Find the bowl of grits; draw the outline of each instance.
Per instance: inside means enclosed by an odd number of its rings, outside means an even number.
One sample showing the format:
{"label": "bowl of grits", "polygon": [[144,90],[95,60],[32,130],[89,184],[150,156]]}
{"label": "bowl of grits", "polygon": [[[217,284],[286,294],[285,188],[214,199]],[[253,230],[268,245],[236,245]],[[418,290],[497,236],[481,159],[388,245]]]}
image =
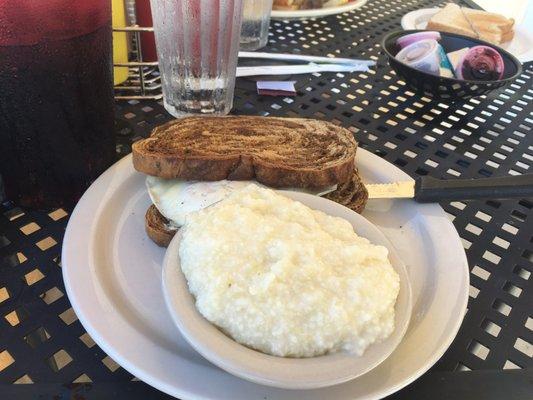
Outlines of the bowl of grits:
{"label": "bowl of grits", "polygon": [[351,380],[369,371],[387,358],[400,342],[407,329],[411,313],[411,293],[407,271],[392,246],[380,231],[363,217],[343,206],[323,198],[303,193],[271,190],[251,184],[209,208],[191,214],[168,247],[163,266],[162,283],[167,307],[173,320],[186,340],[205,358],[226,371],[256,383],[283,388],[308,389],[330,386]]}

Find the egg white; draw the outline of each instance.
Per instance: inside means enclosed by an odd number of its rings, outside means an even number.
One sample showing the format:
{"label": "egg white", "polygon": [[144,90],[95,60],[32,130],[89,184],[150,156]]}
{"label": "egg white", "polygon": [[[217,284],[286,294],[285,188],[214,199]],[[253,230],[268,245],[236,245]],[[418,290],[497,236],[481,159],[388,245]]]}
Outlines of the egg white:
{"label": "egg white", "polygon": [[[164,179],[152,176],[148,176],[146,180],[146,185],[151,199],[153,203],[162,215],[169,220],[171,227],[178,228],[184,224],[187,216],[191,213],[205,208],[222,200],[234,191],[242,189],[252,183],[262,186],[255,181],[232,181],[226,180],[207,182],[209,181],[186,181],[178,179]],[[309,193],[321,196],[336,189],[336,185],[330,187],[317,189],[285,188],[283,189]]]}

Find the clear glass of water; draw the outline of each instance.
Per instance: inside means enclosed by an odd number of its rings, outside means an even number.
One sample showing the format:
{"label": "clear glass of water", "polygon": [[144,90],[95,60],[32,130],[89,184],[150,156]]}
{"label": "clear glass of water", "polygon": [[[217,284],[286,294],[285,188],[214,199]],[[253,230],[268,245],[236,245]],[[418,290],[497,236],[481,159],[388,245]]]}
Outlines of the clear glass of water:
{"label": "clear glass of water", "polygon": [[240,43],[240,49],[250,51],[265,47],[268,41],[268,33],[273,0],[243,0],[243,6],[242,25]]}
{"label": "clear glass of water", "polygon": [[152,0],[151,4],[165,109],[172,115],[176,117],[195,115],[226,115],[232,108],[241,24],[242,0]]}

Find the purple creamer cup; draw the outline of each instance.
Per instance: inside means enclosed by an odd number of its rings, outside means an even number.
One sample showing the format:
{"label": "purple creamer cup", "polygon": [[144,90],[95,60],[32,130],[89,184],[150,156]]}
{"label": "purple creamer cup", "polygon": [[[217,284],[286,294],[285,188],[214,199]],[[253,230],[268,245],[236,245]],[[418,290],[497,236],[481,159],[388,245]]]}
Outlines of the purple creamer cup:
{"label": "purple creamer cup", "polygon": [[469,80],[490,81],[502,79],[504,73],[504,62],[502,57],[499,52],[491,47],[480,45],[471,48],[463,55],[455,69],[458,79]]}
{"label": "purple creamer cup", "polygon": [[441,37],[440,33],[435,31],[423,31],[405,35],[400,37],[396,40],[396,44],[402,49],[413,43],[423,40],[430,39],[437,41],[440,41]]}

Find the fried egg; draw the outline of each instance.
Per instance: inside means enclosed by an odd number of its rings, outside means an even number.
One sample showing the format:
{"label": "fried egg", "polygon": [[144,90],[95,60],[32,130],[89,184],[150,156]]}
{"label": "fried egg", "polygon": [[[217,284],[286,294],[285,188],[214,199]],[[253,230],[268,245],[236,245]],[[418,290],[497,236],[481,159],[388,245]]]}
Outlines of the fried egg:
{"label": "fried egg", "polygon": [[[170,221],[170,226],[177,228],[183,226],[187,215],[210,206],[226,198],[233,192],[244,188],[252,183],[259,185],[256,181],[232,181],[228,180],[214,181],[188,181],[177,179],[165,179],[152,176],[148,176],[146,180],[146,185],[151,199],[153,203],[162,215]],[[299,191],[321,196],[335,190],[336,185],[330,187],[317,189],[287,188],[283,188],[287,190]]]}

